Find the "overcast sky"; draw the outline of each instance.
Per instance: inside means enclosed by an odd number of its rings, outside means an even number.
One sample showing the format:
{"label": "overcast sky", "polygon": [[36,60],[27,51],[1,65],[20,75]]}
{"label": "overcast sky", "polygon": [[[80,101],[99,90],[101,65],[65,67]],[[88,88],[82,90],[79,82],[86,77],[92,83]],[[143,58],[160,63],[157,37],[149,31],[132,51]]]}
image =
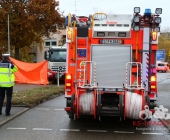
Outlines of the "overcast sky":
{"label": "overcast sky", "polygon": [[[60,11],[64,11],[64,15],[68,15],[68,13],[75,14],[75,12],[77,16],[88,16],[89,14],[93,14],[92,15],[97,12],[109,13],[118,14],[133,14],[134,7],[140,7],[141,11],[140,13],[143,14],[146,8],[147,9],[151,9],[151,12],[154,13],[156,8],[162,8],[163,10],[161,17],[162,18],[161,29],[162,30],[166,28],[169,28],[170,30],[170,0],[64,0],[59,0],[60,4],[59,6],[60,10]],[[75,1],[76,1],[76,9],[77,11],[75,11]]]}

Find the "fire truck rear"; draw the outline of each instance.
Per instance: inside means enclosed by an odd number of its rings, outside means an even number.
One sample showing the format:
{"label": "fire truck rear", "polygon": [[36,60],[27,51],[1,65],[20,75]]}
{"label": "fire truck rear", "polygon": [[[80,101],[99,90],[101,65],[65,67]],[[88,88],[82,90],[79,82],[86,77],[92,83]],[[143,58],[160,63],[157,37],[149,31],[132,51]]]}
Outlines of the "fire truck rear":
{"label": "fire truck rear", "polygon": [[69,14],[66,18],[67,33],[67,50],[66,67],[65,86],[66,110],[70,118],[75,119],[85,116],[93,115],[95,120],[97,118],[101,119],[101,116],[119,116],[120,118],[142,119],[148,115],[141,113],[144,110],[151,110],[150,103],[155,101],[157,97],[157,88],[156,59],[158,39],[157,34],[160,30],[159,24],[161,23],[161,17],[159,16],[162,12],[162,8],[156,8],[155,14],[151,13],[151,9],[145,9],[144,15],[140,14],[140,7],[135,7],[133,16],[131,15],[121,15],[117,14],[111,15],[107,15],[104,13],[97,13],[87,18],[83,17],[78,18],[74,15]]}

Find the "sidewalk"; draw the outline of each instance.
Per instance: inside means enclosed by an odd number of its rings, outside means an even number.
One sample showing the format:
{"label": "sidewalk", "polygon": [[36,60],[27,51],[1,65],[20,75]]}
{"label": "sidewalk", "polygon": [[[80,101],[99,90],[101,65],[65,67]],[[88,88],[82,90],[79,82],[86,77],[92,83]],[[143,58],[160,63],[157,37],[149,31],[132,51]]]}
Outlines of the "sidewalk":
{"label": "sidewalk", "polygon": [[[10,116],[5,116],[5,107],[6,109],[5,105],[2,109],[2,115],[0,115],[0,127],[11,120],[20,115],[30,109],[29,108],[22,106],[24,107],[20,106],[16,107],[17,106],[12,106],[11,109]],[[14,86],[13,92],[15,92],[29,89],[42,87],[47,86],[47,87],[52,86],[58,86],[56,85],[50,85],[52,84],[48,85],[40,85],[24,84],[17,84],[17,82]],[[65,85],[61,85],[59,86],[63,86]]]}
{"label": "sidewalk", "polygon": [[10,114],[12,115],[8,116],[5,116],[5,107],[3,107],[2,111],[2,115],[0,115],[0,127],[11,120],[20,115],[28,110],[29,110],[29,108],[23,107],[12,107],[11,110]]}

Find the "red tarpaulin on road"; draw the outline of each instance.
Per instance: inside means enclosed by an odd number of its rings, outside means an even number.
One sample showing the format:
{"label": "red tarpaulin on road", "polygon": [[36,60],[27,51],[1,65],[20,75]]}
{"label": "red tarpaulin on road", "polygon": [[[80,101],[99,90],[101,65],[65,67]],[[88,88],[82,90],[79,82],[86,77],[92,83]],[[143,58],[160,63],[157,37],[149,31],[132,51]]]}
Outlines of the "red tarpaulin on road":
{"label": "red tarpaulin on road", "polygon": [[12,58],[10,58],[14,64],[18,68],[18,72],[15,73],[15,81],[16,83],[20,83],[37,84],[41,84],[45,85],[48,84],[47,74],[48,66],[48,61],[44,61],[39,63],[28,63],[22,62]]}

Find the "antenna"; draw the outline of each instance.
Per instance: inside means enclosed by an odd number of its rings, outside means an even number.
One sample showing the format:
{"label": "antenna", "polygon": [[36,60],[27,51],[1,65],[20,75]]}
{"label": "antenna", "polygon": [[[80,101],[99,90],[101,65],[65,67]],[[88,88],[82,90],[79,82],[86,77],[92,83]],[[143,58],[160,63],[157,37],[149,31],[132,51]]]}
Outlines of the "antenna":
{"label": "antenna", "polygon": [[75,3],[75,16],[76,14],[76,10],[77,12],[76,7],[76,0]]}

